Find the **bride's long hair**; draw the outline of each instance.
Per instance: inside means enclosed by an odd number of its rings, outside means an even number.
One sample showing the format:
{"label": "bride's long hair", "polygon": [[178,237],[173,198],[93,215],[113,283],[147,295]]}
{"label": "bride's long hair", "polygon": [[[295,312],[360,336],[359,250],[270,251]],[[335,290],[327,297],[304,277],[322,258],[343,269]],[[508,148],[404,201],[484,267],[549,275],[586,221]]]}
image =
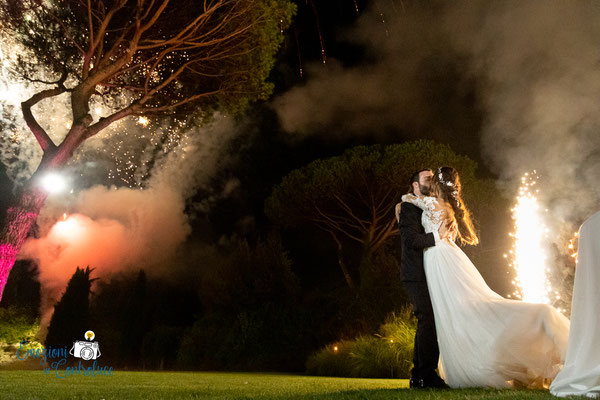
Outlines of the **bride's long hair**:
{"label": "bride's long hair", "polygon": [[461,244],[477,245],[479,242],[469,211],[466,207],[462,199],[461,186],[460,179],[458,173],[454,168],[445,166],[437,169],[434,173],[432,181],[432,195],[445,201],[450,207],[456,221],[458,229],[457,238]]}

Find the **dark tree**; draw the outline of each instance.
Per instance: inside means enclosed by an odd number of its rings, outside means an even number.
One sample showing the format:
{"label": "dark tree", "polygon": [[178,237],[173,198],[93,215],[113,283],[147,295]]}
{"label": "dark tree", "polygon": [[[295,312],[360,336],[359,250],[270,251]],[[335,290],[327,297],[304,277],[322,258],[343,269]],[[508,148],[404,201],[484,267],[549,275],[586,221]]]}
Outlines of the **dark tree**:
{"label": "dark tree", "polygon": [[147,280],[144,270],[140,270],[131,292],[127,297],[127,302],[121,316],[121,327],[120,325],[121,341],[119,347],[119,354],[123,362],[128,365],[132,365],[140,361],[142,342],[140,339],[144,336],[148,324],[144,323],[146,295],[146,284]]}
{"label": "dark tree", "polygon": [[187,277],[183,280],[177,279],[167,279],[163,276],[151,278],[142,269],[136,273],[125,273],[114,275],[109,280],[101,281],[91,298],[90,309],[90,324],[97,336],[101,338],[103,359],[110,360],[111,365],[127,368],[170,368],[175,361],[179,340],[179,334],[187,327],[192,325],[197,318],[200,306],[194,283]]}
{"label": "dark tree", "polygon": [[233,244],[224,254],[217,252],[206,253],[200,261],[203,266],[199,282],[199,288],[204,314],[183,334],[178,356],[180,366],[186,368],[252,370],[276,369],[297,371],[303,366],[307,343],[313,333],[310,328],[316,316],[308,314],[301,304],[300,284],[292,270],[292,264],[277,232],[271,232],[266,239],[261,239],[253,246],[244,240]]}
{"label": "dark tree", "polygon": [[394,212],[395,205],[401,201],[401,196],[407,192],[409,179],[413,172],[425,168],[434,168],[444,165],[451,165],[459,171],[464,188],[467,204],[474,209],[482,209],[489,205],[496,193],[493,183],[488,180],[478,179],[475,175],[476,163],[467,157],[456,153],[448,146],[430,141],[418,141],[392,145],[357,146],[346,151],[340,156],[314,161],[302,168],[292,171],[275,188],[265,203],[265,212],[268,217],[286,227],[296,227],[302,224],[310,224],[328,233],[335,243],[338,255],[338,264],[350,289],[358,286],[345,259],[345,244],[352,243],[360,247],[362,254],[355,258],[359,260],[367,259],[390,239],[398,233]]}
{"label": "dark tree", "polygon": [[86,331],[90,329],[88,324],[89,316],[89,299],[91,284],[95,279],[90,279],[90,275],[91,271],[88,265],[85,270],[78,267],[68,283],[65,291],[59,302],[54,307],[54,313],[50,322],[45,342],[45,346],[59,347],[70,346],[75,340],[84,340],[84,335]]}

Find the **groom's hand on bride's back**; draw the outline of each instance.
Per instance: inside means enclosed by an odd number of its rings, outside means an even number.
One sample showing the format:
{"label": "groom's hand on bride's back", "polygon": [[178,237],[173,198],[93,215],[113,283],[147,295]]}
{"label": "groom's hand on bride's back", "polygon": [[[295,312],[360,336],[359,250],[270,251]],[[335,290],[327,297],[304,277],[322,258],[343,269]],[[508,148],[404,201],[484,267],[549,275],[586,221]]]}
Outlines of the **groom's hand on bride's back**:
{"label": "groom's hand on bride's back", "polygon": [[446,223],[442,223],[438,231],[439,236],[441,240],[447,239],[454,242],[457,236],[457,228],[456,224],[451,224],[449,227]]}

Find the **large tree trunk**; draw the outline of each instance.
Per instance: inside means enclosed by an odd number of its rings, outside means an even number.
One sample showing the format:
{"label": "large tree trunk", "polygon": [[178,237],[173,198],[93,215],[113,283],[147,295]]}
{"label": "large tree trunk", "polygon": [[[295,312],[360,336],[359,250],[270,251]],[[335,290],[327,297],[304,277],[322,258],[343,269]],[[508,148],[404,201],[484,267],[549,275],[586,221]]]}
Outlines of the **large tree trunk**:
{"label": "large tree trunk", "polygon": [[7,210],[7,213],[4,226],[0,234],[0,300],[10,272],[15,262],[17,256],[31,228],[34,224],[47,196],[46,192],[34,186],[24,189],[21,193],[15,205]]}
{"label": "large tree trunk", "polygon": [[338,263],[343,274],[347,284],[349,288],[353,290],[355,286],[354,282],[344,261],[343,252],[342,242],[338,239],[334,233],[330,231],[331,234],[337,245]]}
{"label": "large tree trunk", "polygon": [[[59,80],[56,88],[44,90],[35,94],[29,99],[21,104],[24,119],[43,151],[43,155],[40,165],[18,197],[16,204],[8,209],[4,225],[0,234],[0,300],[9,275],[18,254],[31,228],[34,224],[47,196],[47,192],[39,186],[38,178],[45,173],[62,166],[72,157],[73,153],[84,141],[87,133],[86,129],[92,121],[88,114],[81,114],[87,110],[87,102],[90,96],[86,98],[80,85],[75,89],[71,99],[74,106],[80,103],[73,103],[74,96],[79,102],[83,102],[83,107],[73,107],[74,115],[73,125],[60,145],[56,146],[48,135],[36,120],[31,110],[33,106],[43,100],[63,93],[67,90],[63,84],[67,76],[65,72]],[[80,114],[75,113],[81,110]]]}
{"label": "large tree trunk", "polygon": [[89,121],[75,123],[64,140],[58,147],[48,144],[45,149],[40,165],[18,197],[15,205],[8,209],[4,225],[0,234],[0,300],[9,275],[18,254],[29,232],[36,221],[39,213],[48,195],[47,191],[41,188],[38,181],[39,177],[66,164],[72,156],[74,151],[85,141],[86,125]]}

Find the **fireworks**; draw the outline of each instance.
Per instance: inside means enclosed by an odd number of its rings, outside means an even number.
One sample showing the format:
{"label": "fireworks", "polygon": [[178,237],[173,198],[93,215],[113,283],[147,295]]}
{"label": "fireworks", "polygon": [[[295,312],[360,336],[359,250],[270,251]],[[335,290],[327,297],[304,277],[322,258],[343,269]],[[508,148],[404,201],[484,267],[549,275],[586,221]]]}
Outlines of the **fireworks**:
{"label": "fireworks", "polygon": [[570,255],[577,263],[577,257],[578,251],[577,252],[578,243],[578,237],[579,233],[574,231],[573,238],[570,239],[568,247],[570,254]]}
{"label": "fireworks", "polygon": [[314,0],[310,0],[310,2],[315,19],[318,34],[321,47],[321,60],[323,64],[326,64],[327,58],[326,52],[325,49],[325,43],[323,33],[321,27],[320,20],[317,8],[315,3]]}
{"label": "fireworks", "polygon": [[80,216],[67,216],[65,212],[62,219],[56,222],[52,229],[54,235],[58,238],[63,240],[70,241],[81,238],[85,232],[83,225],[79,222]]}
{"label": "fireworks", "polygon": [[143,116],[140,116],[137,121],[138,124],[144,126],[142,127],[147,127],[150,121],[149,120],[149,119]]}
{"label": "fireworks", "polygon": [[[150,170],[157,165],[159,161],[181,144],[185,146],[189,142],[187,121],[176,118],[166,124],[158,125],[146,116],[136,116],[117,121],[86,142],[75,154],[69,166],[72,174],[90,177],[89,163],[92,159],[95,165],[106,170],[98,170],[96,179],[108,178],[106,184],[142,188],[145,184]],[[11,72],[16,69],[17,56],[28,57],[27,50],[4,34],[0,34],[0,101],[7,107],[5,114],[0,116],[7,128],[0,138],[0,162],[4,163],[11,178],[16,181],[24,182],[32,175],[41,160],[42,150],[21,117],[20,102],[49,86],[20,79]],[[36,111],[40,123],[55,143],[60,143],[72,126],[72,119],[68,97],[64,96],[38,104]],[[130,94],[125,92],[108,103],[98,96],[92,97],[90,106],[91,114],[96,122],[100,117],[112,114],[117,109],[131,102]],[[53,177],[49,180],[43,179],[41,184],[49,191],[56,191],[62,184]],[[42,78],[50,79],[42,68],[36,74]]]}
{"label": "fireworks", "polygon": [[52,173],[48,173],[42,177],[40,182],[42,186],[47,192],[52,193],[58,193],[64,191],[66,187],[66,182],[64,178],[59,174],[51,172]]}
{"label": "fireworks", "polygon": [[512,265],[517,275],[513,282],[517,287],[514,296],[528,302],[541,303],[550,303],[551,288],[547,275],[547,258],[544,244],[548,230],[544,223],[543,211],[536,196],[539,191],[534,188],[537,183],[537,175],[535,171],[532,173],[526,173],[522,178],[516,205],[511,212],[515,223],[515,232],[510,234],[514,239],[514,248],[510,252],[512,260]]}

